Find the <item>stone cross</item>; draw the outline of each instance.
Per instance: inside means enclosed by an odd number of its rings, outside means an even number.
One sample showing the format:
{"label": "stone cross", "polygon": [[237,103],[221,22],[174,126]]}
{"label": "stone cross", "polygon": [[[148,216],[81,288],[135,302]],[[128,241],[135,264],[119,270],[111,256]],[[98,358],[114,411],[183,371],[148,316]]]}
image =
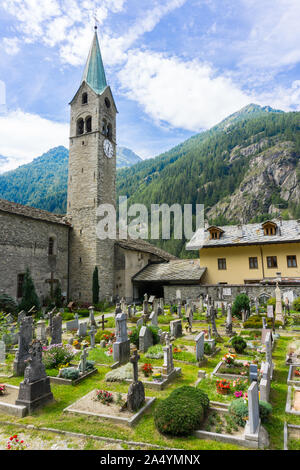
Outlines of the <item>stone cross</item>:
{"label": "stone cross", "polygon": [[181,300],[179,300],[178,303],[177,308],[177,312],[178,318],[182,318],[182,307]]}
{"label": "stone cross", "polygon": [[148,301],[148,297],[146,293],[144,296],[143,306],[143,310],[144,314],[148,315],[149,309]]}
{"label": "stone cross", "polygon": [[211,315],[211,319],[212,331],[213,336],[218,337],[220,336],[217,330],[215,319],[216,315],[216,309],[213,307]]}
{"label": "stone cross", "polygon": [[89,325],[96,325],[95,319],[94,316],[94,306],[91,306],[87,309],[89,309]]}
{"label": "stone cross", "polygon": [[81,354],[80,358],[80,362],[78,366],[78,368],[83,374],[86,370],[86,366],[88,354],[88,352],[87,348],[84,348]]}
{"label": "stone cross", "polygon": [[164,375],[168,375],[174,370],[173,357],[172,345],[170,341],[169,335],[166,335],[166,344],[163,348],[164,357],[163,368],[163,373]]}
{"label": "stone cross", "polygon": [[259,414],[259,404],[258,385],[256,381],[253,381],[248,389],[248,428],[245,433],[249,432],[250,434],[254,434],[258,433],[260,421]]}
{"label": "stone cross", "polygon": [[140,355],[139,355],[137,350],[135,349],[133,352],[133,354],[130,359],[130,361],[133,365],[133,381],[134,383],[138,382],[138,362],[140,358]]}
{"label": "stone cross", "polygon": [[159,326],[158,325],[157,311],[156,313],[155,309],[151,314],[150,317],[151,325],[155,327]]}
{"label": "stone cross", "polygon": [[26,315],[26,312],[23,310],[19,312],[18,315],[18,321],[17,319],[18,324],[20,324],[24,317],[25,319]]}

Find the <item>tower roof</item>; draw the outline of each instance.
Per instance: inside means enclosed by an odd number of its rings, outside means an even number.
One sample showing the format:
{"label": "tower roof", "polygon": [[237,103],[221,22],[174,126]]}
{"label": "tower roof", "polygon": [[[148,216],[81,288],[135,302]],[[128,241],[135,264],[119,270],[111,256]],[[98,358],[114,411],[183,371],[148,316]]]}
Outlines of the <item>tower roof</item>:
{"label": "tower roof", "polygon": [[95,27],[95,32],[84,71],[81,84],[84,80],[96,93],[101,94],[107,86],[107,83],[101,53],[97,34],[97,30]]}

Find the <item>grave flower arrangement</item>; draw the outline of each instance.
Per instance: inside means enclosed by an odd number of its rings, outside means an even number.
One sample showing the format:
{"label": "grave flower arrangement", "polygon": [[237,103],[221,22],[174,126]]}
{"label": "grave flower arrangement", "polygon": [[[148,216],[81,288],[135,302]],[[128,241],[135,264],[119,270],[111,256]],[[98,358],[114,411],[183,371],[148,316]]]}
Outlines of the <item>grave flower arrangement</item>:
{"label": "grave flower arrangement", "polygon": [[81,344],[78,340],[74,340],[72,344],[75,349],[81,349]]}
{"label": "grave flower arrangement", "polygon": [[300,377],[300,370],[299,369],[295,369],[294,374],[295,376]]}
{"label": "grave flower arrangement", "polygon": [[6,450],[25,450],[26,448],[26,444],[25,446],[24,440],[20,440],[18,439],[18,435],[15,435],[10,437],[8,442],[7,443]]}
{"label": "grave flower arrangement", "polygon": [[5,384],[0,384],[0,396],[5,394],[6,389]]}
{"label": "grave flower arrangement", "polygon": [[222,360],[226,365],[227,366],[229,367],[234,365],[235,361],[236,355],[228,353],[228,354],[225,355],[222,359]]}
{"label": "grave flower arrangement", "polygon": [[154,373],[152,376],[153,380],[157,382],[160,382],[162,379],[162,374],[160,373]]}
{"label": "grave flower arrangement", "polygon": [[217,393],[225,395],[226,394],[230,393],[231,389],[231,385],[230,381],[229,381],[225,379],[220,379],[222,380],[217,380],[216,384],[217,392]]}
{"label": "grave flower arrangement", "polygon": [[142,368],[143,373],[145,377],[150,377],[148,376],[152,375],[153,369],[152,365],[149,363],[145,363]]}
{"label": "grave flower arrangement", "polygon": [[248,383],[247,379],[243,379],[239,378],[232,382],[232,387],[234,391],[243,391],[247,388],[248,384]]}
{"label": "grave flower arrangement", "polygon": [[43,348],[43,361],[46,369],[53,369],[65,364],[70,363],[74,355],[73,349],[71,345],[55,344]]}
{"label": "grave flower arrangement", "polygon": [[109,404],[113,402],[113,394],[105,390],[97,390],[96,393],[96,400],[101,401],[101,403],[102,403],[109,406]]}
{"label": "grave flower arrangement", "polygon": [[114,348],[110,347],[109,348],[105,350],[105,354],[108,356],[112,356],[113,352],[113,349]]}

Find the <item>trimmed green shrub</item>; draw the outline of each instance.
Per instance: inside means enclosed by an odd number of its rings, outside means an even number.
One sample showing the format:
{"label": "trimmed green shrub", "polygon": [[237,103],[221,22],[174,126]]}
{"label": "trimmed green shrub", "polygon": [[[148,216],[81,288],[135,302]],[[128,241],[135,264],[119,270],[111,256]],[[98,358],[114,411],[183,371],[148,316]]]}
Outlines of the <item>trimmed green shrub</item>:
{"label": "trimmed green shrub", "polygon": [[22,297],[21,301],[19,305],[19,309],[22,310],[29,311],[34,305],[39,310],[40,304],[35,288],[29,269],[30,268],[27,268],[24,276],[24,280]]}
{"label": "trimmed green shrub", "polygon": [[99,303],[99,286],[98,271],[98,267],[96,266],[93,273],[92,288],[92,292],[93,304],[95,305]]}
{"label": "trimmed green shrub", "polygon": [[67,321],[72,320],[74,319],[74,315],[73,313],[64,311],[62,314],[62,317],[63,321]]}
{"label": "trimmed green shrub", "polygon": [[[244,322],[244,328],[262,328],[262,320],[263,316],[256,315],[252,315],[248,320]],[[268,328],[272,328],[272,319],[265,316]],[[275,320],[275,327],[278,328],[278,327],[283,325],[281,321]]]}
{"label": "trimmed green shrub", "polygon": [[236,297],[232,307],[232,314],[240,318],[241,318],[242,314],[241,316],[242,309],[243,310],[247,311],[250,310],[250,301],[249,297],[245,294],[244,293],[242,294],[238,294]]}
{"label": "trimmed green shrub", "polygon": [[[231,402],[229,409],[229,412],[232,416],[234,421],[240,426],[244,427],[246,423],[246,419],[248,416],[248,404],[242,397]],[[272,412],[272,405],[266,402],[260,401],[259,404],[259,412],[262,423],[266,422],[269,418]]]}
{"label": "trimmed green shrub", "polygon": [[1,294],[0,297],[0,310],[1,312],[10,313],[16,313],[17,307],[17,305],[13,298],[6,294]]}
{"label": "trimmed green shrub", "polygon": [[293,309],[298,312],[300,312],[300,297],[299,297],[295,299],[293,303]]}
{"label": "trimmed green shrub", "polygon": [[188,436],[201,425],[205,415],[207,404],[209,400],[205,393],[202,391],[193,387],[185,386],[175,390],[164,400],[159,403],[154,412],[154,421],[157,428],[161,433],[174,436]]}
{"label": "trimmed green shrub", "polygon": [[160,359],[164,357],[162,346],[161,344],[157,344],[157,345],[152,346],[148,349],[146,354],[144,355],[148,358],[153,359]]}
{"label": "trimmed green shrub", "polygon": [[120,382],[124,381],[128,379],[133,379],[133,368],[131,363],[127,363],[127,364],[116,369],[114,369],[109,372],[105,375],[105,380],[109,382]]}
{"label": "trimmed green shrub", "polygon": [[212,348],[210,344],[206,343],[204,343],[204,354],[209,355],[211,355],[212,351]]}
{"label": "trimmed green shrub", "polygon": [[232,416],[233,419],[236,424],[240,426],[245,427],[246,421],[247,416],[248,418],[248,403],[243,398],[239,398],[233,401],[232,401],[229,407],[229,412]]}
{"label": "trimmed green shrub", "polygon": [[69,367],[61,370],[60,377],[63,378],[70,380],[76,380],[78,377],[79,379],[79,371],[77,368],[73,367]]}
{"label": "trimmed green shrub", "polygon": [[240,336],[234,336],[231,342],[231,343],[233,347],[237,353],[243,353],[247,346],[247,344],[245,340]]}

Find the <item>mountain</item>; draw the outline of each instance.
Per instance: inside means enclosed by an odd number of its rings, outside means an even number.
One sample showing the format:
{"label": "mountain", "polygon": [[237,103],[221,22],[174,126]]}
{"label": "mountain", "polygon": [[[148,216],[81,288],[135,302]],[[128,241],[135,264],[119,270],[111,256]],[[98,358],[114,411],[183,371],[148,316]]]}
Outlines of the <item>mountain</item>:
{"label": "mountain", "polygon": [[[280,210],[284,218],[294,217],[300,219],[300,112],[285,113],[271,108],[251,104],[230,116],[209,130],[196,135],[157,157],[141,161],[129,167],[117,170],[117,195],[128,195],[128,205],[136,202],[145,204],[150,211],[151,204],[194,204],[204,204],[206,217],[210,223],[221,224],[258,221],[274,216]],[[55,212],[64,213],[66,206],[67,174],[68,151],[63,147],[58,147],[37,158],[31,163],[0,176],[0,197]],[[184,251],[186,240],[174,240],[150,240],[156,245],[180,257],[197,256],[197,253]]]}
{"label": "mountain", "polygon": [[116,165],[117,169],[120,168],[129,167],[135,164],[143,161],[141,157],[140,157],[131,150],[125,147],[118,147],[117,150],[117,161]]}
{"label": "mountain", "polygon": [[[60,146],[50,150],[41,156],[34,159],[31,163],[23,165],[14,170],[0,174],[0,197],[15,202],[32,206],[52,212],[61,213],[66,213],[67,193],[68,161],[69,152],[65,147]],[[117,168],[123,168],[143,160],[132,151],[125,147],[118,147],[117,154]],[[0,163],[7,160],[6,157],[0,156]]]}

